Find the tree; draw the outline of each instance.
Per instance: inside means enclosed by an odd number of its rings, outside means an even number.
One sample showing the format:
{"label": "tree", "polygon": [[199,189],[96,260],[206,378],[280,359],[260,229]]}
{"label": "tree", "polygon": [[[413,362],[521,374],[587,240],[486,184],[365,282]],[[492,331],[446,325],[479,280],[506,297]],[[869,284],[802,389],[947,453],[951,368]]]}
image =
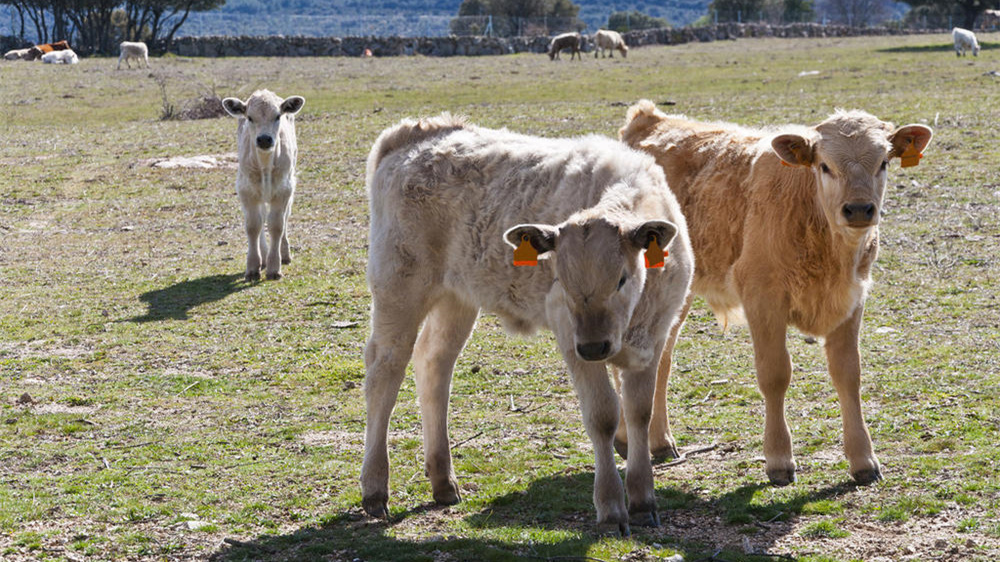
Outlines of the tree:
{"label": "tree", "polygon": [[924,8],[923,13],[928,14],[952,14],[959,11],[961,15],[961,27],[968,29],[973,29],[977,18],[987,9],[996,8],[997,4],[996,0],[901,0],[913,8]]}
{"label": "tree", "polygon": [[[563,31],[584,29],[586,25],[577,18],[581,7],[570,0],[463,0],[459,8],[458,18],[453,19],[450,25],[452,32],[458,34],[467,34],[471,32],[484,32],[485,25],[481,20],[487,18],[492,22],[492,33],[501,36],[524,35],[546,35]],[[475,21],[466,19],[478,15],[483,19]]]}
{"label": "tree", "polygon": [[609,16],[607,25],[608,29],[623,32],[633,30],[651,29],[669,27],[670,25],[666,19],[651,16],[638,11],[637,9],[630,12],[622,11],[614,12]]}
{"label": "tree", "polygon": [[876,25],[884,22],[889,13],[885,0],[826,0],[822,4],[822,8],[827,18],[832,22],[855,26],[861,26]]}
{"label": "tree", "polygon": [[11,5],[21,20],[20,37],[25,38],[25,19],[32,24],[39,42],[50,42],[65,39],[69,40],[75,50],[85,53],[113,54],[121,40],[141,40],[150,42],[153,49],[163,51],[168,47],[174,35],[186,20],[191,11],[207,11],[223,5],[226,0],[0,0],[0,4]]}
{"label": "tree", "polygon": [[717,21],[722,22],[750,21],[758,19],[764,6],[764,0],[712,0],[708,7],[709,14],[717,17]]}

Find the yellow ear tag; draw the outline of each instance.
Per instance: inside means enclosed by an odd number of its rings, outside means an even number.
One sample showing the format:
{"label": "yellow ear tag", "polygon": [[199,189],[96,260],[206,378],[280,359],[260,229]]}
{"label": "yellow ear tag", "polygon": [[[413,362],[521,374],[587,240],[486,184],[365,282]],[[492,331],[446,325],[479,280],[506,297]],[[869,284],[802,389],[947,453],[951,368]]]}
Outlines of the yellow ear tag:
{"label": "yellow ear tag", "polygon": [[901,167],[905,168],[908,167],[917,166],[922,155],[916,148],[912,139],[911,139],[907,147],[903,152],[901,156]]}
{"label": "yellow ear tag", "polygon": [[668,254],[668,252],[661,249],[657,242],[656,236],[653,236],[648,245],[645,252],[645,258],[646,268],[660,268],[664,267],[664,259]]}
{"label": "yellow ear tag", "polygon": [[514,251],[513,265],[518,266],[537,266],[538,260],[538,252],[531,244],[528,236],[523,234],[521,242],[519,246]]}

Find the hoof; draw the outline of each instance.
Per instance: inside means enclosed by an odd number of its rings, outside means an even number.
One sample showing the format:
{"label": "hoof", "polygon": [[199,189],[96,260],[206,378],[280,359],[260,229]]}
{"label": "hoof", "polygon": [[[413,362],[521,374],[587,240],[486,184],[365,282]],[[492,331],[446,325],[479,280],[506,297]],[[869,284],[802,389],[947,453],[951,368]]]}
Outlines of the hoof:
{"label": "hoof", "polygon": [[630,524],[637,526],[655,528],[660,526],[660,520],[655,509],[648,511],[642,511],[630,514]]}
{"label": "hoof", "polygon": [[292,260],[291,261],[291,257],[283,257],[285,258],[281,258],[281,264],[286,265],[290,264]]}
{"label": "hoof", "polygon": [[383,519],[388,519],[389,516],[387,506],[387,497],[382,494],[377,494],[373,496],[364,498],[362,504],[364,511],[372,517]]}
{"label": "hoof", "polygon": [[265,277],[269,280],[278,280],[282,278],[282,274],[280,272],[277,272],[273,273],[267,273]]}
{"label": "hoof", "polygon": [[878,467],[873,469],[867,469],[857,472],[852,475],[857,485],[864,486],[872,484],[884,479]]}
{"label": "hoof", "polygon": [[461,497],[457,487],[451,489],[433,493],[434,500],[438,505],[449,506],[457,504],[461,501]]}
{"label": "hoof", "polygon": [[627,460],[628,452],[628,444],[626,441],[620,440],[616,438],[613,443],[614,449],[619,455],[622,459]]}
{"label": "hoof", "polygon": [[769,471],[767,474],[771,484],[775,486],[781,487],[789,485],[795,482],[796,478],[794,469],[783,469],[779,470]]}
{"label": "hoof", "polygon": [[260,271],[248,271],[244,277],[246,281],[251,282],[260,281]]}
{"label": "hoof", "polygon": [[680,453],[675,443],[671,442],[662,447],[655,449],[651,451],[652,458],[656,459],[657,461],[677,459],[681,457]]}

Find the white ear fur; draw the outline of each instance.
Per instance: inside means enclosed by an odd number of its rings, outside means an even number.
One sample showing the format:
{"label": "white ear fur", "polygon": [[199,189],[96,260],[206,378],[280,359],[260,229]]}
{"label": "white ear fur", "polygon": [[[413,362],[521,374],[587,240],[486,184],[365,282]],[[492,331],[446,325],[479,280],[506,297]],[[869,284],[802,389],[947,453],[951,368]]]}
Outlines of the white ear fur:
{"label": "white ear fur", "polygon": [[236,117],[244,117],[246,112],[246,104],[239,99],[230,97],[223,100],[222,103],[225,110],[229,115]]}

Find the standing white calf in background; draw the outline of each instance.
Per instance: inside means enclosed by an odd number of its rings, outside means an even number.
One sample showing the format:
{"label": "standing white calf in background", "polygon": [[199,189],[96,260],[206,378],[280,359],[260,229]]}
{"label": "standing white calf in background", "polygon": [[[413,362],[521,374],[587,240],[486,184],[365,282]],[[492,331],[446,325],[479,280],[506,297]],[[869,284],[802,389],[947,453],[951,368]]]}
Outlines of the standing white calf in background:
{"label": "standing white calf in background", "polygon": [[142,42],[133,42],[123,41],[120,45],[120,55],[118,61],[117,69],[119,70],[123,60],[129,69],[131,68],[130,63],[130,59],[136,59],[137,65],[144,62],[146,69],[150,68],[148,60],[148,48],[146,44]]}
{"label": "standing white calf in background", "polygon": [[971,50],[974,56],[978,56],[980,49],[976,36],[972,31],[956,27],[952,31],[952,35],[956,52],[956,56],[964,56],[966,50]]}
{"label": "standing white calf in background", "polygon": [[628,47],[620,33],[616,31],[600,29],[594,33],[595,51],[595,58],[597,58],[599,51],[602,58],[606,50],[609,57],[613,58],[613,50],[619,50],[623,58],[627,57]]}
{"label": "standing white calf in background", "polygon": [[[238,148],[238,166],[236,189],[243,208],[248,245],[245,279],[249,281],[259,280],[262,266],[266,268],[266,279],[281,279],[281,265],[291,263],[286,224],[291,208],[296,180],[295,171],[297,151],[294,116],[302,107],[305,100],[299,96],[292,96],[284,100],[268,90],[257,90],[245,103],[235,98],[227,98],[221,103],[230,115],[240,118],[237,134]],[[265,213],[271,244],[269,251],[263,228],[265,222]],[[267,255],[262,263],[261,256]]]}

